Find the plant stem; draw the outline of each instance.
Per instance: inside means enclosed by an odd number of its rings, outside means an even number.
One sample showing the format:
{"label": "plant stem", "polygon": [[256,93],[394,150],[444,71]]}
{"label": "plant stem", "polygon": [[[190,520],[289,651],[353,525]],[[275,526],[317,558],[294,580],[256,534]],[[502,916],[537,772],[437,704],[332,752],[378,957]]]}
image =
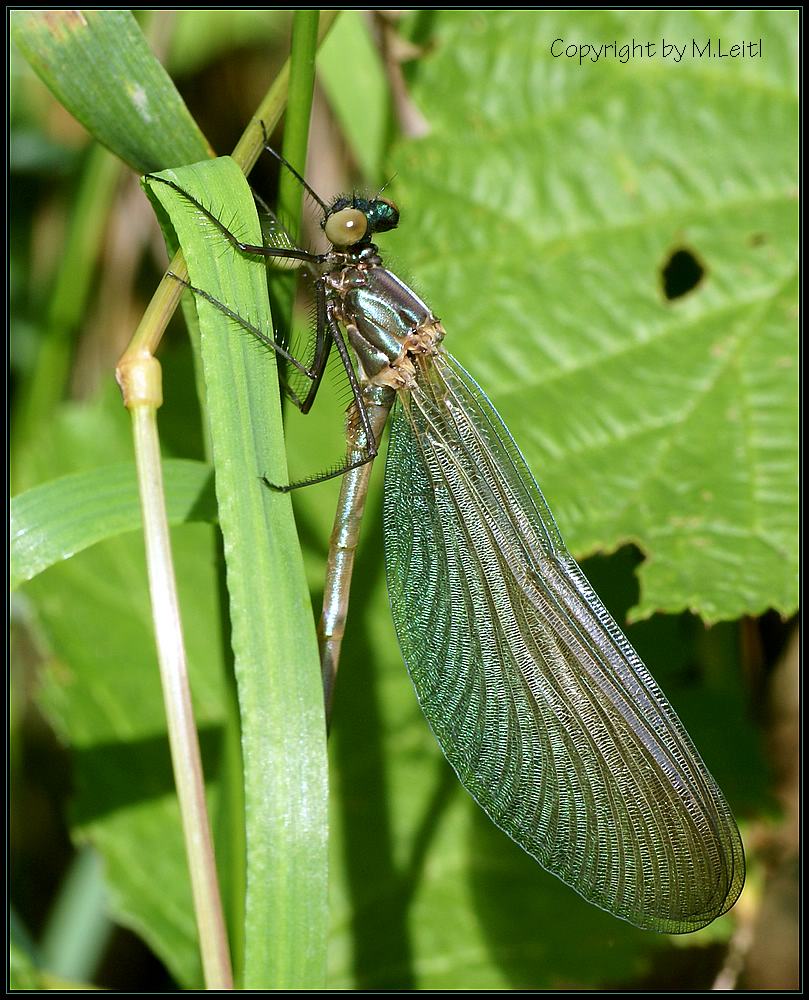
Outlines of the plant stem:
{"label": "plant stem", "polygon": [[151,601],[172,761],[181,814],[205,978],[206,988],[232,990],[233,982],[205,797],[201,759],[192,707],[164,498],[156,410],[162,401],[160,366],[154,358],[146,357],[125,370],[122,386],[132,418],[143,518]]}
{"label": "plant stem", "polygon": [[[293,20],[288,101],[284,125],[283,156],[301,175],[305,175],[309,127],[313,97],[319,14],[318,10],[296,10]],[[298,240],[303,196],[302,186],[290,171],[283,170],[280,177],[278,200],[279,214],[293,239]]]}

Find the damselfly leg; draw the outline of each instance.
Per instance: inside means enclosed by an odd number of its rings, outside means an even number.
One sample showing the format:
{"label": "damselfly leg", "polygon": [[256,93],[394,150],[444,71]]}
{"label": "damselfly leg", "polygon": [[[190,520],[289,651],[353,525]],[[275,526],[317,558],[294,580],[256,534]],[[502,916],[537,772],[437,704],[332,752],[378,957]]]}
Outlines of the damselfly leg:
{"label": "damselfly leg", "polygon": [[[270,263],[287,261],[306,265],[311,277],[314,297],[314,344],[310,361],[305,363],[285,346],[274,330],[269,333],[259,328],[247,318],[203,289],[195,286],[173,274],[173,278],[186,286],[194,295],[204,299],[271,350],[304,380],[305,391],[298,392],[284,370],[280,370],[282,392],[304,414],[309,412],[317,396],[334,346],[346,376],[352,397],[348,427],[346,455],[344,461],[329,470],[285,484],[277,484],[265,479],[266,486],[282,492],[334,478],[373,460],[379,449],[379,440],[374,431],[351,351],[344,338],[334,297],[331,293],[330,255],[313,253],[295,245],[272,212],[266,210],[273,224],[271,235],[284,245],[258,245],[240,240],[217,215],[195,197],[169,178],[153,175],[149,179],[169,186],[190,203],[221,235],[236,252],[264,258]],[[267,147],[287,168],[292,169],[275,151]],[[325,205],[308,185],[304,185],[321,205]]]}

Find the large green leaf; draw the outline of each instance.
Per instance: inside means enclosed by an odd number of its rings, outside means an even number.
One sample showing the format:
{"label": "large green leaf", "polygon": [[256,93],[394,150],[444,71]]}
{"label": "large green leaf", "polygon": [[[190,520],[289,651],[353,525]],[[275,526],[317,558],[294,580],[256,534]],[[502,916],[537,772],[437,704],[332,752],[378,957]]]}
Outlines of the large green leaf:
{"label": "large green leaf", "polygon": [[[388,238],[393,252],[448,328],[446,343],[491,395],[538,478],[572,551],[583,554],[633,541],[646,553],[637,616],[689,608],[714,621],[775,608],[787,615],[797,606],[797,16],[795,12],[479,12],[435,13],[429,53],[415,65],[412,96],[432,126],[428,138],[401,144],[394,161],[398,171],[394,193],[402,210],[402,233]],[[657,42],[657,55],[586,62],[551,55],[551,44],[634,40]],[[700,261],[705,275],[692,292],[672,300],[663,294],[661,272],[673,252],[682,248]],[[762,57],[696,58],[690,43],[721,42],[762,39]],[[687,46],[682,62],[661,58],[661,40]]]}

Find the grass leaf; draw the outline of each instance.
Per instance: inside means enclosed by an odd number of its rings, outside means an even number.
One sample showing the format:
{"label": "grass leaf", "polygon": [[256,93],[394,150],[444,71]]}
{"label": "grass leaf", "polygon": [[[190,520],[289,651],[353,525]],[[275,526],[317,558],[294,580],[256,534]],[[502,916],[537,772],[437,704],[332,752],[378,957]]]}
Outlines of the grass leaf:
{"label": "grass leaf", "polygon": [[154,55],[130,11],[122,10],[79,10],[13,11],[11,23],[12,37],[33,67],[61,103],[86,127],[91,134],[139,172],[201,160],[212,152],[167,73]]}
{"label": "grass leaf", "polygon": [[[10,541],[10,578],[12,590],[60,560],[68,558],[96,543],[124,532],[141,528],[141,513],[134,468],[130,462],[53,479],[16,497],[11,502]],[[169,520],[172,525],[196,520],[215,521],[216,513],[213,497],[211,468],[204,463],[186,460],[168,460],[163,464]]]}
{"label": "grass leaf", "polygon": [[[322,984],[325,968],[326,883],[326,766],[323,703],[313,619],[289,497],[266,489],[260,477],[283,483],[286,469],[274,359],[246,332],[202,297],[197,297],[221,528],[224,536],[233,648],[241,714],[245,781],[247,853],[245,988],[313,988]],[[263,330],[271,331],[263,263],[233,252],[213,225],[182,194],[154,179],[145,179],[146,191],[168,212],[186,257],[191,281]],[[221,159],[162,174],[191,194],[247,242],[261,243],[255,207],[245,179],[231,158]]]}

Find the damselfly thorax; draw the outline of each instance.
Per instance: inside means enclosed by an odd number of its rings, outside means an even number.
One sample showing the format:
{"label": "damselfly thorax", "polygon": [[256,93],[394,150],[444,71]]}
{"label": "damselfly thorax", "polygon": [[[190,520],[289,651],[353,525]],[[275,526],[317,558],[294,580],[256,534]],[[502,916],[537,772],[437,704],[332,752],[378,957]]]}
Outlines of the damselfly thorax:
{"label": "damselfly thorax", "polygon": [[327,290],[327,308],[344,330],[357,359],[361,383],[398,390],[415,386],[414,355],[436,353],[445,333],[441,324],[421,298],[395,275],[384,267],[377,248],[372,243],[356,254],[336,253],[329,255],[329,263],[335,265],[323,275]]}

